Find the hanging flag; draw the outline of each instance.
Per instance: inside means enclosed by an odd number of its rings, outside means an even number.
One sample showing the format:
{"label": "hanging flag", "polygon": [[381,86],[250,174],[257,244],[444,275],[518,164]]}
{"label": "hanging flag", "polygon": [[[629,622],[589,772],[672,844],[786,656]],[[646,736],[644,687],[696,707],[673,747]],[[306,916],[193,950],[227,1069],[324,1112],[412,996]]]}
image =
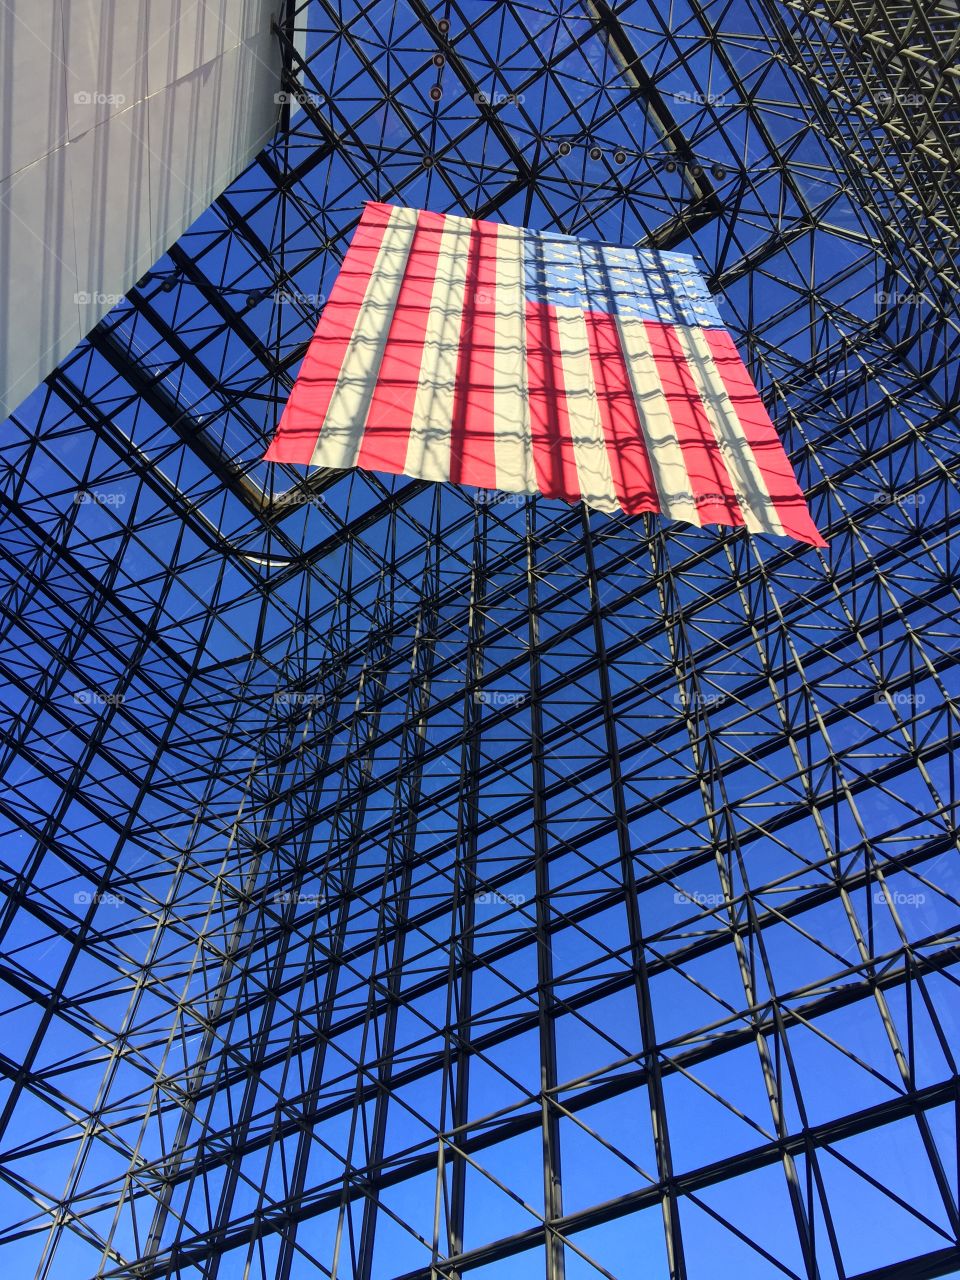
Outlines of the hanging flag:
{"label": "hanging flag", "polygon": [[266,459],[340,469],[355,467],[503,491],[541,494],[605,511],[654,512],[695,525],[726,524],[823,546],[779,438],[691,256],[609,245],[471,219],[368,202],[314,334]]}

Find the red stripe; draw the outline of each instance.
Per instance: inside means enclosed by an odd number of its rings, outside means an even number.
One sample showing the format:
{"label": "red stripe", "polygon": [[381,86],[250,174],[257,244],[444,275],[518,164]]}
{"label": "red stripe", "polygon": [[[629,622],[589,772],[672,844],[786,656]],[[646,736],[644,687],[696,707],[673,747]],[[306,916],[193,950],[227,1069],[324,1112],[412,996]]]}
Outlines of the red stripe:
{"label": "red stripe", "polygon": [[367,203],[308,349],[274,437],[265,455],[265,460],[275,462],[310,463],[378,253],[390,216],[390,205]]}
{"label": "red stripe", "polygon": [[715,436],[673,326],[647,320],[645,326],[651,343],[654,359],[678,438],[691,484],[691,488],[701,522],[743,526],[745,522]]}
{"label": "red stripe", "polygon": [[733,404],[736,414],[784,528],[789,535],[802,542],[817,546],[827,545],[815,526],[782,444],[730,334],[723,330],[708,329],[703,331],[720,377]]}
{"label": "red stripe", "polygon": [[494,440],[494,365],[497,321],[496,302],[496,275],[497,225],[474,220],[471,228],[451,429],[450,481],[492,489],[497,487]]}
{"label": "red stripe", "polygon": [[527,300],[526,310],[528,398],[533,457],[539,490],[546,496],[576,503],[581,502],[581,491],[567,409],[558,326],[554,309],[548,305]]}
{"label": "red stripe", "polygon": [[371,402],[357,463],[360,467],[396,474],[403,474],[412,423],[440,247],[440,239],[445,221],[444,215],[420,212]]}
{"label": "red stripe", "polygon": [[586,312],[585,317],[598,404],[617,497],[623,510],[631,515],[647,511],[660,512],[660,503],[615,318],[610,313]]}

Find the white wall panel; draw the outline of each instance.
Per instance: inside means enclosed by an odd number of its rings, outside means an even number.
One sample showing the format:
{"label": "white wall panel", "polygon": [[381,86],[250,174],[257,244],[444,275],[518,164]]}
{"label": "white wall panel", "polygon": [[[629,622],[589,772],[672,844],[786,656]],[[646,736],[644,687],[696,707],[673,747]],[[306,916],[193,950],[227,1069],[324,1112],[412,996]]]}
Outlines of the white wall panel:
{"label": "white wall panel", "polygon": [[255,156],[272,135],[279,115],[280,47],[270,28],[278,0],[8,0],[0,9],[0,417],[14,409]]}

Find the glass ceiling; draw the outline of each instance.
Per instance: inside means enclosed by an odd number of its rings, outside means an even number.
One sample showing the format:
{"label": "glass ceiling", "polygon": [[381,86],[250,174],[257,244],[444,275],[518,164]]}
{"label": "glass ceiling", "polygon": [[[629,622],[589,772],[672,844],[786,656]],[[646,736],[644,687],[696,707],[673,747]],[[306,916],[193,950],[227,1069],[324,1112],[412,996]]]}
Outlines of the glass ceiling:
{"label": "glass ceiling", "polygon": [[[311,0],[288,8],[278,31],[287,67],[278,137],[7,422],[3,477],[3,844],[0,1240],[14,1276],[434,1280],[773,1278],[836,1280],[958,1275],[956,1055],[958,1051],[957,585],[952,526],[958,521],[958,13],[951,2],[526,0]],[[789,451],[827,550],[375,474],[305,471],[260,461],[366,199],[695,255]]]}

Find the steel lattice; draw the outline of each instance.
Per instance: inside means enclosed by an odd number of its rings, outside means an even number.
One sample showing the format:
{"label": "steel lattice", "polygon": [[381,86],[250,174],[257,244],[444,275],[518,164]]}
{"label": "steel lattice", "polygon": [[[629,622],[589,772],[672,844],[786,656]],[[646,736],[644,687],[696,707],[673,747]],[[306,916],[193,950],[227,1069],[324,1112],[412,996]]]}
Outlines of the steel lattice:
{"label": "steel lattice", "polygon": [[[957,860],[957,417],[957,9],[944,2],[530,0],[307,0],[279,26],[291,105],[276,141],[8,422],[4,464],[4,862],[0,1235],[10,1276],[385,1280],[776,1277],[840,1280],[960,1275],[957,1194],[960,876]],[[412,481],[271,469],[259,461],[365,198],[697,252],[779,425],[828,551]]]}

